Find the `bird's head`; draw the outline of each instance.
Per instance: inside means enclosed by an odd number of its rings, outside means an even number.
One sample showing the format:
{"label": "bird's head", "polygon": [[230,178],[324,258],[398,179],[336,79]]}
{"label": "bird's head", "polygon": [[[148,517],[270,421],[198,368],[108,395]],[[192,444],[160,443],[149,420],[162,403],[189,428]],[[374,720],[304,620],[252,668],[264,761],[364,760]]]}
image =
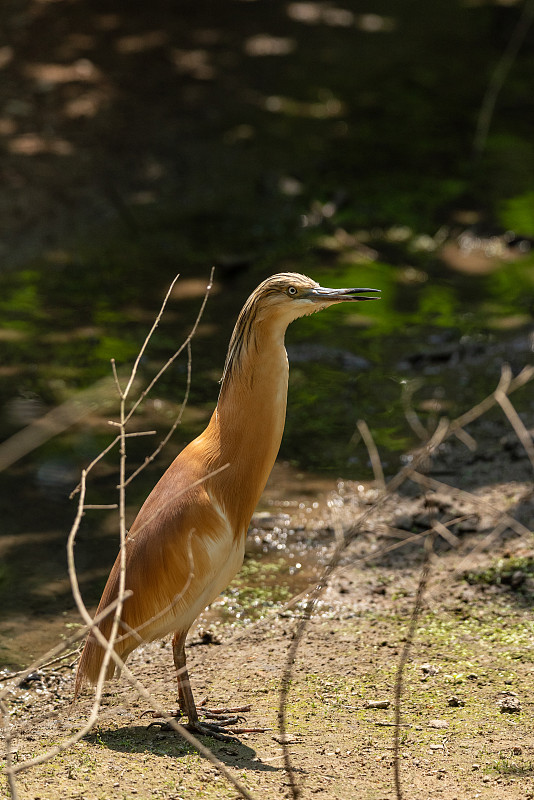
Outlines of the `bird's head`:
{"label": "bird's head", "polygon": [[[314,313],[335,304],[343,302],[353,302],[377,299],[380,290],[365,288],[350,288],[334,289],[321,287],[317,282],[302,274],[286,272],[274,275],[267,279],[257,287],[248,300],[246,305],[250,304],[250,310],[254,309],[255,315],[258,320],[271,318],[287,325],[295,319]],[[370,293],[376,296],[366,296]]]}
{"label": "bird's head", "polygon": [[274,275],[262,282],[252,293],[241,310],[231,338],[222,379],[223,386],[226,379],[241,362],[242,355],[256,338],[257,329],[264,323],[275,329],[282,338],[288,325],[297,318],[311,314],[337,303],[377,299],[366,295],[380,292],[375,289],[352,288],[337,289],[323,288],[317,282],[302,274],[288,272]]}

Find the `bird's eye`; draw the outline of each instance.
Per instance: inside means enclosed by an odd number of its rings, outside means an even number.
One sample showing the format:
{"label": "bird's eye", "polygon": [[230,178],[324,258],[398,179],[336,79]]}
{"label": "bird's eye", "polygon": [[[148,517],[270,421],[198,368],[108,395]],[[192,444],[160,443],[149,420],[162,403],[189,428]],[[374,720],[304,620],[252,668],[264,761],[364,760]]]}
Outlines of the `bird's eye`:
{"label": "bird's eye", "polygon": [[287,290],[288,295],[293,296],[297,295],[297,291],[296,287],[292,286],[289,286]]}

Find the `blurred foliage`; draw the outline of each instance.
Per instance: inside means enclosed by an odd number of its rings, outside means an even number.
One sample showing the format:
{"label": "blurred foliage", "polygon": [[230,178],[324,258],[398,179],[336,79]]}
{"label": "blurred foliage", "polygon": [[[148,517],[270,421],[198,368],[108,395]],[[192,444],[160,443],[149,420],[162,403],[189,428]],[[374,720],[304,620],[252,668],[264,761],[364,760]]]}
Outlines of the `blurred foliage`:
{"label": "blurred foliage", "polygon": [[503,201],[500,216],[503,225],[511,231],[518,231],[527,236],[534,237],[534,191],[528,191],[523,194]]}

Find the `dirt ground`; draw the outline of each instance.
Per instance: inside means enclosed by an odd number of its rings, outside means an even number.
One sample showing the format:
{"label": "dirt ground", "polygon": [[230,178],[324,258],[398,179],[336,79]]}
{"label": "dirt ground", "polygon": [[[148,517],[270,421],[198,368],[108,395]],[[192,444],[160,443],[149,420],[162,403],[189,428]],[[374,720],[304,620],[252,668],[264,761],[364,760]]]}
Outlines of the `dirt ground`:
{"label": "dirt ground", "polygon": [[[304,605],[291,603],[251,625],[220,628],[211,644],[202,644],[198,629],[191,637],[187,656],[196,699],[207,697],[212,704],[251,704],[247,725],[266,727],[266,732],[242,734],[231,743],[204,739],[215,755],[255,798],[291,797],[278,724],[279,691],[290,647],[299,636],[287,704],[287,744],[300,797],[388,799],[394,797],[393,746],[396,672],[406,643],[422,562],[421,535],[438,520],[449,533],[435,539],[428,584],[404,672],[398,764],[403,796],[420,800],[438,796],[450,800],[481,797],[498,800],[534,798],[534,740],[531,723],[534,653],[532,647],[532,527],[534,512],[529,462],[518,450],[507,448],[498,460],[482,453],[458,459],[454,484],[468,488],[464,493],[451,489],[446,456],[435,463],[424,491],[413,482],[377,505],[376,488],[340,483],[322,506],[322,525],[346,533],[363,512],[369,516],[346,550],[310,618],[302,626]],[[94,730],[57,757],[16,776],[20,800],[131,798],[236,798],[238,790],[177,734],[150,725],[147,702],[123,678],[107,685],[102,710]],[[59,668],[55,665],[36,672],[8,699],[12,710],[14,758],[18,763],[41,753],[78,731],[89,715],[92,695],[88,689],[77,703],[72,702],[74,665]],[[171,709],[176,702],[169,641],[145,646],[134,653],[128,664],[159,704]],[[313,550],[313,533],[294,523],[294,536]],[[264,534],[272,539],[280,529],[275,516],[264,520]]]}

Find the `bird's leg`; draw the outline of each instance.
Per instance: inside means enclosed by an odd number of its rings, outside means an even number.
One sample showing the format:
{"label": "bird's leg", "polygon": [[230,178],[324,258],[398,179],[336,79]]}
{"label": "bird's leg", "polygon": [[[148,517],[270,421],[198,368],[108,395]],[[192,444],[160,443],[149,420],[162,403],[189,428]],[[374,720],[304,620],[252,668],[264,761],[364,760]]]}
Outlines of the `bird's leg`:
{"label": "bird's leg", "polygon": [[172,641],[173,653],[173,657],[176,673],[178,688],[178,697],[179,707],[182,714],[188,717],[190,723],[195,724],[198,720],[198,714],[190,684],[186,663],[185,646],[186,633],[175,633]]}
{"label": "bird's leg", "polygon": [[228,738],[225,734],[228,729],[222,726],[232,725],[239,721],[239,716],[227,716],[226,710],[216,711],[206,711],[204,715],[217,720],[218,724],[199,721],[198,713],[191,687],[186,664],[185,645],[186,633],[176,633],[173,638],[173,656],[178,685],[178,696],[180,711],[188,717],[188,723],[185,727],[193,732],[202,733],[223,739]]}
{"label": "bird's leg", "polygon": [[[239,722],[241,718],[236,713],[250,710],[250,705],[238,708],[214,709],[203,709],[203,715],[217,721],[216,723],[200,721],[190,684],[186,663],[185,648],[185,641],[187,632],[184,633],[175,633],[172,641],[174,662],[177,678],[179,711],[175,713],[170,713],[168,717],[176,717],[187,716],[189,722],[183,726],[191,732],[207,735],[223,740],[231,739],[228,733],[235,734],[253,732],[264,732],[265,728],[235,728],[226,726],[232,726]],[[161,725],[162,729],[173,729],[164,723],[151,723]],[[204,701],[199,706],[204,705]]]}

